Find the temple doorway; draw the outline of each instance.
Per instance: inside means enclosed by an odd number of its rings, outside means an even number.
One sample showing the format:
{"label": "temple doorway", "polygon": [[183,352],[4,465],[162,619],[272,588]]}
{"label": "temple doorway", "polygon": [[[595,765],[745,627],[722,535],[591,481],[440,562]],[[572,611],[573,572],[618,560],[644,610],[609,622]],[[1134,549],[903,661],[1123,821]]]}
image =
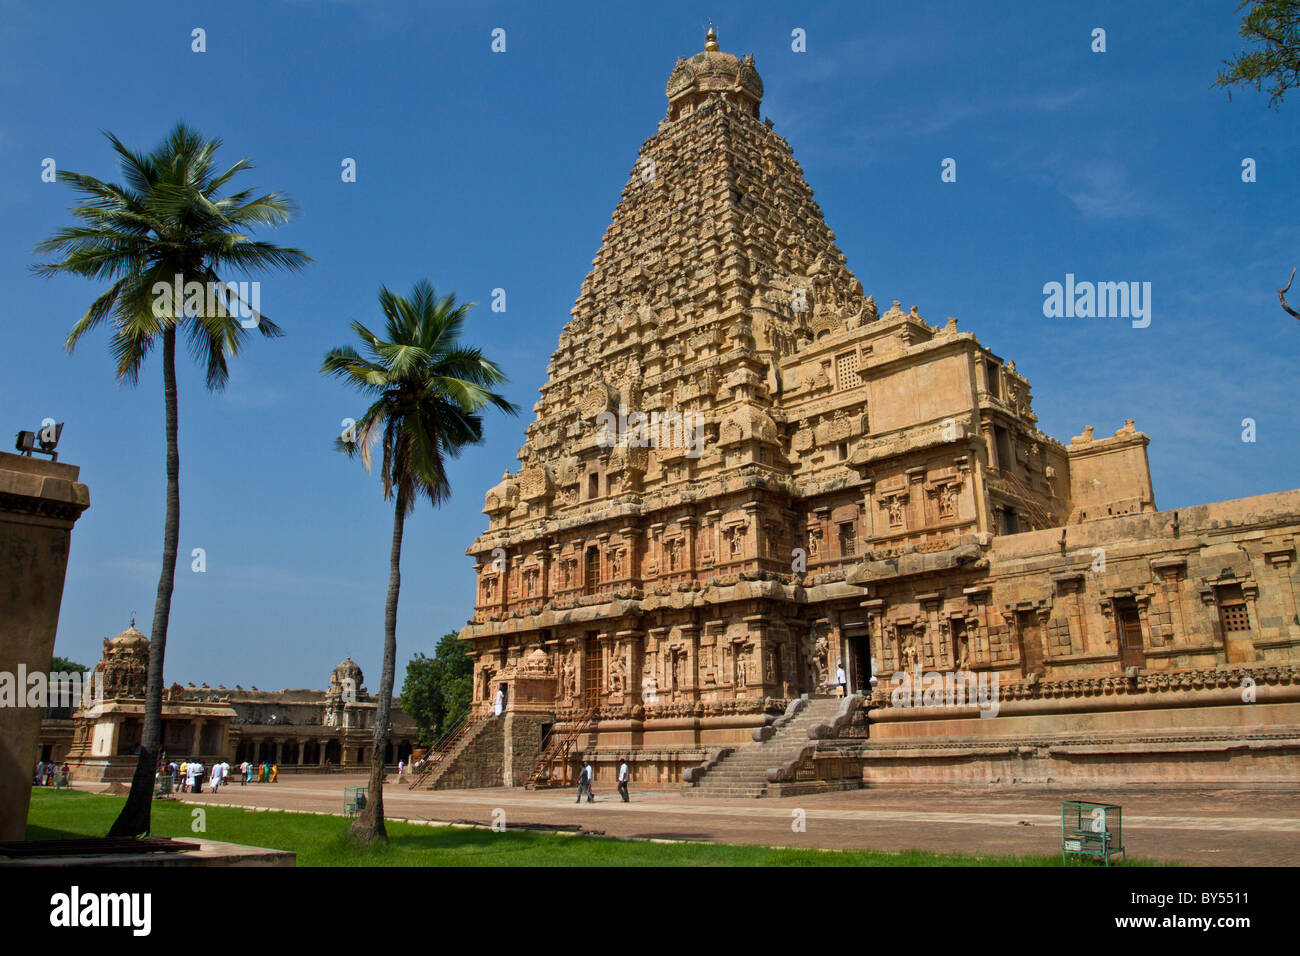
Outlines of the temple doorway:
{"label": "temple doorway", "polygon": [[849,682],[848,693],[859,693],[870,694],[871,658],[869,637],[864,633],[846,638],[849,662],[846,670]]}
{"label": "temple doorway", "polygon": [[1136,601],[1132,598],[1115,600],[1115,614],[1122,666],[1126,668],[1135,666],[1140,667],[1145,666],[1145,657],[1140,616]]}

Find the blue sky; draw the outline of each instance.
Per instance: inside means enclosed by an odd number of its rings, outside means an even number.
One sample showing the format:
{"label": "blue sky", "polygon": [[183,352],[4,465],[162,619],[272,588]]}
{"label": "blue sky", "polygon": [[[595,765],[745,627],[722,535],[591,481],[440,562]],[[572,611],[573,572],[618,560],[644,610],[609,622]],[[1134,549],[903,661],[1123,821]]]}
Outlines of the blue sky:
{"label": "blue sky", "polygon": [[[865,3],[762,5],[731,3],[443,5],[389,2],[134,3],[128,17],[110,5],[0,2],[0,275],[8,305],[0,319],[0,409],[7,435],[51,417],[66,422],[60,457],[80,466],[93,503],[75,528],[56,651],[90,665],[133,610],[148,630],[161,552],[164,474],[160,364],[149,362],[136,389],[115,382],[103,332],[66,355],[62,341],[99,289],[89,281],[32,277],[33,245],[70,221],[71,189],[41,182],[41,160],[110,180],[119,173],[101,129],[148,149],[179,119],[227,142],[221,157],[256,161],[244,183],[289,192],[302,214],[266,239],[305,249],[316,262],[299,276],[261,275],[263,309],[288,335],[251,341],[223,394],[207,394],[192,362],[180,369],[182,546],[168,642],[167,680],[282,687],[322,687],[335,663],[350,654],[377,687],[391,517],[375,480],[329,447],[342,419],[360,410],[350,393],[316,374],[324,351],[349,339],[349,320],[374,321],[381,282],[405,292],[421,276],[478,303],[467,336],[503,364],[521,417],[489,416],[487,442],[452,465],[453,500],[437,512],[424,506],[407,525],[399,631],[399,685],[406,658],[462,625],[472,610],[473,577],[464,549],[485,525],[481,495],[514,460],[554,346],[641,145],[665,113],[664,84],[676,58],[702,49],[705,17],[713,17],[724,51],[754,54],[767,90],[762,112],[790,142],[850,266],[884,308],[896,298],[938,325],[951,315],[1030,379],[1042,430],[1066,443],[1088,423],[1105,436],[1131,418],[1147,433],[1158,507],[1170,508],[1296,487],[1300,427],[1293,394],[1300,325],[1279,310],[1275,292],[1299,260],[1300,93],[1275,113],[1261,94],[1210,89],[1219,63],[1238,49],[1236,3]],[[1095,281],[1151,281],[1153,321],[1044,318],[1042,285],[1069,274]],[[204,547],[207,572],[190,572],[188,554]],[[207,53],[190,52],[193,28],[206,30]],[[357,160],[357,182],[340,181],[343,158]],[[487,308],[496,287],[507,290],[505,314]],[[941,183],[940,163],[957,160],[957,182]],[[491,52],[491,30],[506,29],[506,53]],[[1106,29],[1106,53],[1091,52],[1093,28]],[[1257,182],[1241,182],[1243,158],[1256,160]],[[1256,420],[1257,442],[1240,440],[1245,417]],[[806,52],[791,51],[793,29],[806,31]]]}

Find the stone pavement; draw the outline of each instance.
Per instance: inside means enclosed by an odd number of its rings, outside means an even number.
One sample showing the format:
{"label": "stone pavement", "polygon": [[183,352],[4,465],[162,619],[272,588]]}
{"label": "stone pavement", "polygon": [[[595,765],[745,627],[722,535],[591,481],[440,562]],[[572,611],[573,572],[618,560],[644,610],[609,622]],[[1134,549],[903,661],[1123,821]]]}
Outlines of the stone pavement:
{"label": "stone pavement", "polygon": [[[1129,856],[1199,866],[1300,865],[1300,795],[1293,791],[1143,788],[1099,790],[884,789],[852,791],[779,799],[684,798],[678,791],[632,791],[632,802],[624,805],[613,788],[598,788],[595,804],[575,804],[576,789],[531,791],[507,788],[409,792],[405,783],[388,785],[383,793],[387,818],[489,824],[496,807],[505,810],[507,824],[574,825],[620,837],[850,849],[907,850],[1023,855],[1059,853],[1059,808],[1061,799],[1083,799],[1123,806],[1124,840]],[[344,786],[365,785],[364,775],[287,775],[275,784],[230,785],[218,794],[183,794],[180,799],[198,804],[341,813]],[[806,812],[806,832],[792,830],[795,810]],[[103,785],[86,785],[84,790],[103,791]]]}

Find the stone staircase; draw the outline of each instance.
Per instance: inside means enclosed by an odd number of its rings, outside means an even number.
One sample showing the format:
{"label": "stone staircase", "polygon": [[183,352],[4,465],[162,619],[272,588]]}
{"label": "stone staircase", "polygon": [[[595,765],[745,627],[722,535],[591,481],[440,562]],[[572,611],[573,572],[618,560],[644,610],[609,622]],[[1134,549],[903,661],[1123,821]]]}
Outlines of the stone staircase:
{"label": "stone staircase", "polygon": [[746,797],[757,798],[765,796],[768,790],[767,772],[769,768],[781,766],[795,759],[803,749],[813,743],[808,736],[809,727],[819,723],[830,724],[842,704],[841,698],[833,696],[806,697],[801,706],[791,717],[778,719],[769,738],[761,742],[739,748],[722,758],[713,766],[701,771],[691,786],[685,787],[683,792],[689,796],[731,798]]}
{"label": "stone staircase", "polygon": [[[409,790],[430,790],[455,788],[454,779],[464,775],[466,759],[486,743],[490,751],[500,752],[501,723],[499,719],[482,716],[467,716],[454,732],[428,757],[428,763],[408,786]],[[493,766],[486,767],[486,776],[489,782],[476,785],[481,786],[499,785],[501,772],[499,756]]]}

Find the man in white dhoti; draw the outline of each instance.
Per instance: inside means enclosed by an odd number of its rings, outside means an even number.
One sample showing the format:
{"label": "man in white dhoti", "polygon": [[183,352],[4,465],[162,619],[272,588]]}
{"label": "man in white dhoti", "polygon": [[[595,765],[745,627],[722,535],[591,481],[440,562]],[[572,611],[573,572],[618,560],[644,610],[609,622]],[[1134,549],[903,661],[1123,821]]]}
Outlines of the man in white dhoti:
{"label": "man in white dhoti", "polygon": [[193,792],[196,769],[199,765],[194,761],[190,761],[186,764],[185,771],[185,784],[187,792]]}
{"label": "man in white dhoti", "polygon": [[495,716],[499,717],[502,714],[504,705],[504,692],[502,688],[498,687],[494,700],[494,706]]}
{"label": "man in white dhoti", "polygon": [[221,764],[217,762],[212,766],[209,781],[209,787],[212,794],[217,792],[221,782]]}

